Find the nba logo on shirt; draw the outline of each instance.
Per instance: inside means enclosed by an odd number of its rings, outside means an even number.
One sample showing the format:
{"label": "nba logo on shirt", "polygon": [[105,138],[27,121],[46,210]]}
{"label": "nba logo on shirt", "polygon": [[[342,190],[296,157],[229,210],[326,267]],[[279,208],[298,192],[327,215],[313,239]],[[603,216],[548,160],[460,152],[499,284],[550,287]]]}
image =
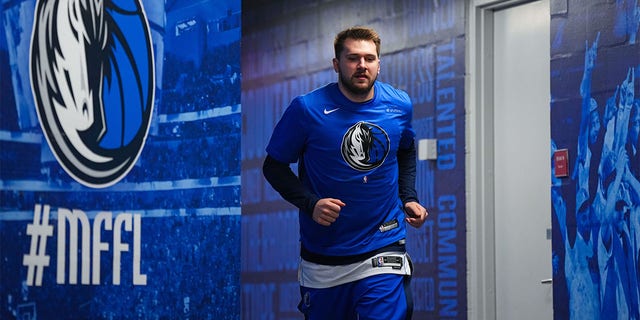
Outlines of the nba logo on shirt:
{"label": "nba logo on shirt", "polygon": [[102,188],[115,184],[131,170],[141,152],[147,135],[152,113],[155,83],[153,53],[149,27],[141,0],[41,0],[36,5],[30,52],[31,84],[40,124],[49,145],[58,161],[67,173],[83,185],[94,188]]}

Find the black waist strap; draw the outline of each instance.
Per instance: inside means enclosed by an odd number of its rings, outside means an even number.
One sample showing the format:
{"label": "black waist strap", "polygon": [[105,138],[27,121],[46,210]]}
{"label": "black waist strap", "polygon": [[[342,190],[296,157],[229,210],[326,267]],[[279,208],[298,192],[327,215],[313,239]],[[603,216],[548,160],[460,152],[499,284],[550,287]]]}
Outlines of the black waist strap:
{"label": "black waist strap", "polygon": [[393,251],[402,252],[406,252],[405,241],[404,239],[381,248],[365,253],[355,255],[341,256],[330,256],[314,253],[309,251],[301,245],[300,255],[302,259],[311,262],[324,265],[345,265],[363,261],[372,257],[380,253]]}

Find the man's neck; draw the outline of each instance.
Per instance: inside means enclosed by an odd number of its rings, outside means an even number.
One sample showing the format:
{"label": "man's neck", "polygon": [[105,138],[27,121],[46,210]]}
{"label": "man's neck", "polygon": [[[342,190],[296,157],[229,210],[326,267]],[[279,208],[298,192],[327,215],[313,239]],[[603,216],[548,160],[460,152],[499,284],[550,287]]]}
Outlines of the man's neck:
{"label": "man's neck", "polygon": [[374,87],[371,88],[367,93],[359,94],[354,93],[351,91],[345,88],[341,82],[338,82],[338,85],[339,89],[344,96],[349,100],[356,103],[361,103],[366,102],[374,98]]}

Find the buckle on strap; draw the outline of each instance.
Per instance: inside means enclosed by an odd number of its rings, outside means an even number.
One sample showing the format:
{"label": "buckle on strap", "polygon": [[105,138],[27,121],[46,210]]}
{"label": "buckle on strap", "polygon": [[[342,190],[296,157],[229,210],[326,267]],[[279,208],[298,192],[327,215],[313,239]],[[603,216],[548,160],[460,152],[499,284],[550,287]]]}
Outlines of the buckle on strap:
{"label": "buckle on strap", "polygon": [[401,269],[403,265],[404,260],[402,256],[380,256],[376,258],[372,258],[372,265],[374,268],[379,267],[390,267],[394,269]]}

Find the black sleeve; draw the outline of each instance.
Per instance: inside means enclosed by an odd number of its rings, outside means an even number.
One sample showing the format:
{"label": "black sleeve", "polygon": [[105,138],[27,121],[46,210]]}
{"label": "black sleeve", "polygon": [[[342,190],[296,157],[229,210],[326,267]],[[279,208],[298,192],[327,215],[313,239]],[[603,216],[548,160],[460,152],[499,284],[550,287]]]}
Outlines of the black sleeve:
{"label": "black sleeve", "polygon": [[411,201],[419,202],[415,188],[416,174],[416,150],[415,145],[413,142],[408,149],[398,149],[397,156],[399,171],[399,195],[402,202],[404,204]]}
{"label": "black sleeve", "polygon": [[311,217],[315,205],[320,198],[307,189],[293,172],[290,167],[289,164],[280,162],[268,155],[267,156],[263,164],[263,175],[270,184],[284,199],[300,209]]}

